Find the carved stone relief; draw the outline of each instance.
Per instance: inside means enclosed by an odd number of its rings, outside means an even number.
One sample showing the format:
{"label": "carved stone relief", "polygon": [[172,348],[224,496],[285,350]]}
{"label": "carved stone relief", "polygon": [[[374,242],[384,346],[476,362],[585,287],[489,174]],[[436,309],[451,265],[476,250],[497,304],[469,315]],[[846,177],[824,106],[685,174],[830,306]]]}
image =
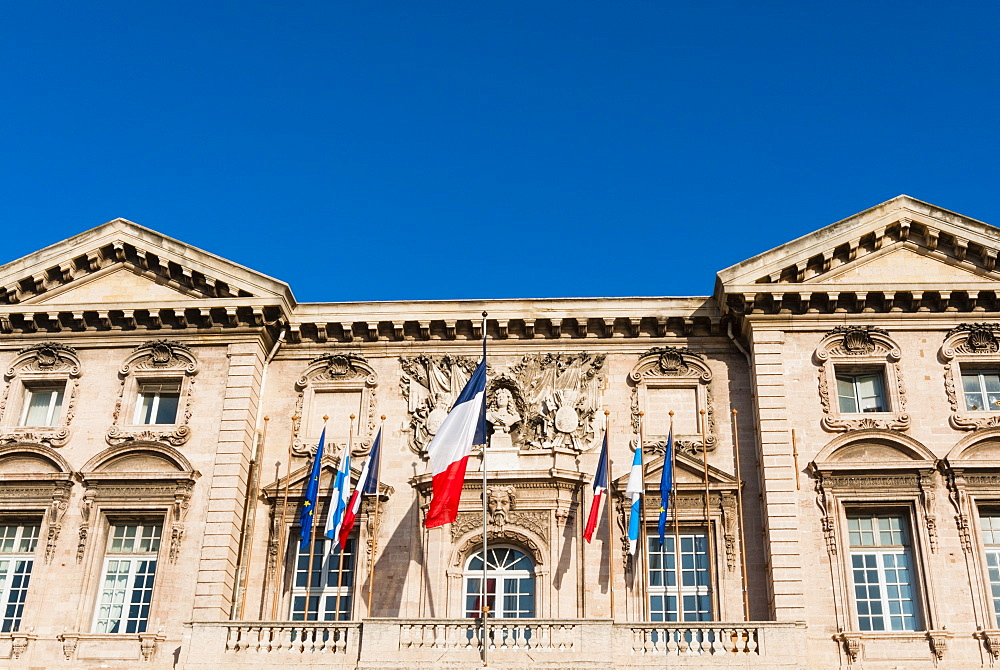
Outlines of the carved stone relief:
{"label": "carved stone relief", "polygon": [[[310,400],[318,393],[337,391],[355,391],[360,393],[361,399],[359,422],[359,433],[355,436],[353,454],[358,455],[366,453],[371,446],[376,430],[376,402],[374,390],[378,384],[377,374],[365,358],[355,354],[325,354],[312,360],[296,383],[297,395],[294,415],[300,418],[294,422],[294,436],[293,451],[299,455],[313,455],[317,447],[316,435],[307,435],[303,418]],[[337,444],[328,435],[327,446]],[[305,417],[310,421],[317,417]]]}
{"label": "carved stone relief", "polygon": [[[81,364],[76,352],[72,347],[48,341],[21,349],[5,373],[5,386],[0,402],[0,445],[18,443],[35,443],[55,447],[62,447],[68,443],[71,435],[70,426],[74,417],[79,391]],[[50,386],[57,384],[64,387],[65,409],[55,418],[57,424],[50,427],[22,427],[17,425],[21,417],[14,415],[23,408],[13,407],[20,393],[20,404],[27,401],[27,391],[30,384]]]}
{"label": "carved stone relief", "polygon": [[[545,542],[549,542],[549,512],[538,510],[528,511],[511,511],[507,513],[503,528],[497,526],[491,521],[492,532],[500,532],[515,528],[524,529],[539,537]],[[456,540],[468,533],[482,528],[482,513],[464,511],[459,513],[451,528],[452,541]]]}
{"label": "carved stone relief", "polygon": [[[157,340],[144,343],[137,347],[119,369],[120,385],[113,415],[113,424],[106,433],[106,441],[113,446],[135,441],[161,442],[175,447],[185,444],[190,437],[190,423],[198,363],[191,349],[185,345],[165,340]],[[161,381],[165,379],[181,381],[180,400],[175,425],[132,425],[131,417],[127,416],[137,398],[142,379]]]}
{"label": "carved stone relief", "polygon": [[420,355],[415,357],[403,357],[399,359],[402,368],[400,384],[403,395],[406,399],[409,419],[403,426],[403,430],[409,433],[408,440],[409,447],[416,454],[426,457],[426,448],[446,417],[448,412],[477,365],[477,360],[466,357]]}
{"label": "carved stone relief", "polygon": [[[695,393],[697,411],[705,410],[705,446],[709,452],[716,448],[717,440],[714,401],[712,387],[712,375],[705,356],[685,348],[657,347],[642,354],[629,376],[631,387],[631,417],[633,433],[638,437],[640,430],[640,411],[646,411],[646,395],[653,389],[661,388],[692,389]],[[702,436],[700,429],[688,434],[674,432],[674,445],[680,451],[699,455],[702,449]],[[667,433],[652,432],[647,429],[644,433],[643,448],[648,453],[661,454],[666,451]],[[694,417],[696,424],[700,425],[701,419],[700,415]],[[634,450],[637,441],[632,444]]]}
{"label": "carved stone relief", "polygon": [[[906,392],[900,364],[901,351],[885,330],[871,326],[839,326],[826,334],[814,354],[817,364],[818,388],[822,410],[824,415],[821,424],[824,429],[833,432],[874,429],[903,431],[909,428],[911,420],[906,410]],[[841,413],[835,391],[837,383],[837,365],[845,368],[878,370],[883,375],[888,411],[868,413]]]}
{"label": "carved stone relief", "polygon": [[958,325],[946,334],[939,355],[944,362],[944,374],[945,390],[951,410],[949,422],[952,427],[959,430],[976,430],[1000,426],[1000,398],[989,398],[990,405],[979,410],[969,409],[964,393],[960,390],[962,366],[970,366],[974,369],[988,367],[994,370],[1000,370],[1000,344],[997,339],[997,335],[1000,331],[1000,323],[970,323]]}
{"label": "carved stone relief", "polygon": [[508,515],[515,508],[516,500],[516,490],[514,486],[510,485],[504,486],[490,486],[486,488],[487,506],[488,518],[491,525],[499,531],[502,531],[507,522]]}

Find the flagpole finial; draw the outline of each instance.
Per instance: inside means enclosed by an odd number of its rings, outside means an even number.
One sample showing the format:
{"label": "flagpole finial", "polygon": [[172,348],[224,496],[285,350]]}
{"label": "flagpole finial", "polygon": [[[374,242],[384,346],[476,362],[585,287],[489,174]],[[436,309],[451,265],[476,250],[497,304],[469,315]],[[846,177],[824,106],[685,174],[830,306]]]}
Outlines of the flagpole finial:
{"label": "flagpole finial", "polygon": [[263,419],[266,423],[267,422],[270,420],[270,417],[268,416],[264,416]]}
{"label": "flagpole finial", "polygon": [[706,410],[705,409],[701,409],[699,413],[703,415],[706,414]]}
{"label": "flagpole finial", "polygon": [[482,313],[482,317],[485,318],[489,315],[488,314],[485,310]]}
{"label": "flagpole finial", "polygon": [[324,422],[328,421],[329,418],[328,415],[324,415],[323,418]]}
{"label": "flagpole finial", "polygon": [[350,417],[351,420],[353,421],[356,417],[356,415],[355,414],[351,414]]}
{"label": "flagpole finial", "polygon": [[638,413],[640,417],[643,417],[645,413],[643,412],[645,411],[641,411]]}
{"label": "flagpole finial", "polygon": [[738,410],[734,409],[733,408],[732,413],[733,415],[737,415],[738,414]]}
{"label": "flagpole finial", "polygon": [[385,421],[387,417],[385,416],[387,415],[381,415],[381,420],[384,421]]}
{"label": "flagpole finial", "polygon": [[609,410],[605,410],[604,413],[606,417],[611,415]]}
{"label": "flagpole finial", "polygon": [[672,410],[668,412],[668,415],[671,417],[673,417],[675,413]]}

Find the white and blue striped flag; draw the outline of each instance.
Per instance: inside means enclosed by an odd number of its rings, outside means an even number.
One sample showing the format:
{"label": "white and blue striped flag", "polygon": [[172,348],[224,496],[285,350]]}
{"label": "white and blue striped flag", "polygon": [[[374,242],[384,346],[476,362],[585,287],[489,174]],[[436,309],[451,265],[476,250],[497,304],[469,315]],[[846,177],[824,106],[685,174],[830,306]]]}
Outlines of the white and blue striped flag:
{"label": "white and blue striped flag", "polygon": [[630,554],[635,555],[637,550],[642,522],[641,497],[644,490],[644,479],[642,455],[642,448],[640,443],[635,451],[629,478],[626,489],[626,496],[630,496],[632,502],[630,511],[628,533]]}

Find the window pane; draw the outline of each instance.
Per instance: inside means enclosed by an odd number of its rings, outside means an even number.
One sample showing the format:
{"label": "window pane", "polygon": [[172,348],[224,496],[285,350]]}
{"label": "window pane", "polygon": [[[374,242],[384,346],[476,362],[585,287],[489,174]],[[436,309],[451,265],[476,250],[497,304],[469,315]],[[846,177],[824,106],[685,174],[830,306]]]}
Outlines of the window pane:
{"label": "window pane", "polygon": [[109,530],[107,549],[102,584],[94,626],[95,633],[140,633],[146,630],[157,562],[157,555],[162,526],[156,523],[115,523]]}
{"label": "window pane", "polygon": [[859,411],[858,407],[853,378],[838,376],[837,383],[840,413],[855,413]]}
{"label": "window pane", "polygon": [[[534,564],[530,557],[520,550],[508,547],[497,547],[488,549],[487,560],[487,604],[491,609],[491,618],[529,618],[535,616],[535,589]],[[482,578],[482,563],[481,554],[470,557],[466,564],[465,591],[466,616],[472,618],[480,617],[480,609]]]}
{"label": "window pane", "polygon": [[158,407],[154,423],[159,424],[172,424],[176,422],[177,411],[179,400],[179,393],[160,393]]}
{"label": "window pane", "polygon": [[[326,621],[349,620],[353,610],[353,588],[355,539],[350,537],[342,555],[339,543],[321,536],[314,540],[311,561],[309,549],[302,549],[297,538],[292,540],[295,571],[293,580],[291,616],[293,620]],[[313,571],[309,575],[310,562]]]}
{"label": "window pane", "polygon": [[26,426],[55,426],[60,415],[63,398],[63,390],[59,388],[40,388],[29,390],[27,401],[27,409],[23,423]]}
{"label": "window pane", "polygon": [[851,543],[851,574],[854,585],[854,595],[859,629],[863,631],[895,630],[900,631],[917,630],[920,624],[915,597],[916,593],[908,533],[908,520],[903,513],[881,514],[866,513],[848,516],[848,526]]}

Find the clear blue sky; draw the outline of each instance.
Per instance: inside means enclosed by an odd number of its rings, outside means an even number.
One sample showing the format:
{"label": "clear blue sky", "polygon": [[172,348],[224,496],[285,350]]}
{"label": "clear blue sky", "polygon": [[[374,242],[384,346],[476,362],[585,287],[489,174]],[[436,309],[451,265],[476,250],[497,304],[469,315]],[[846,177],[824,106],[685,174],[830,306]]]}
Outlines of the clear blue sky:
{"label": "clear blue sky", "polygon": [[121,216],[284,280],[300,301],[709,294],[717,270],[902,193],[1000,225],[998,89],[998,3],[842,2],[430,2],[58,2],[10,0],[0,5],[0,263]]}

